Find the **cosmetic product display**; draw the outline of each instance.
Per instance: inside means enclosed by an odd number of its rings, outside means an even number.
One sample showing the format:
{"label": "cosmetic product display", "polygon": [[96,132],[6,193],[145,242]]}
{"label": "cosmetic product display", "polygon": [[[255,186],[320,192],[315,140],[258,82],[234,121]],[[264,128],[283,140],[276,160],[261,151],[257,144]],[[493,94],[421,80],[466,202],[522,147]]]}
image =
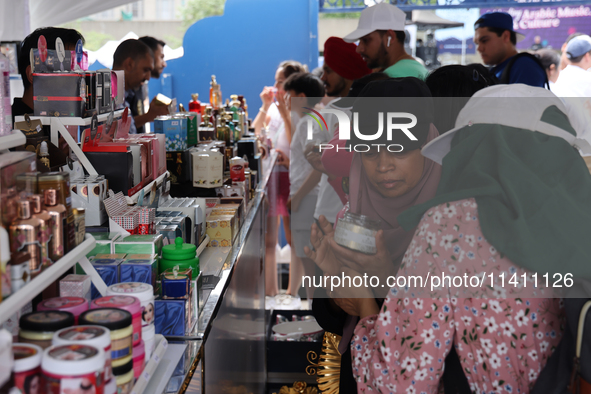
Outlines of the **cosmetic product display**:
{"label": "cosmetic product display", "polygon": [[[262,261],[251,256],[264,248],[265,184],[257,184],[261,170],[259,141],[250,133],[244,96],[232,95],[223,103],[220,84],[212,77],[211,103],[200,103],[196,94],[188,105],[190,112],[176,106],[176,100],[159,95],[156,99],[168,107],[169,113],[146,127],[146,133],[129,135],[130,109],[115,109],[114,102],[122,104],[125,93],[124,72],[107,70],[87,71],[80,43],[76,50],[59,55],[65,43],[58,39],[52,52],[41,39],[33,52],[33,87],[37,87],[33,120],[17,119],[31,152],[0,152],[0,219],[5,232],[0,231],[0,341],[0,376],[7,365],[11,369],[10,384],[25,394],[140,394],[152,389],[156,393],[181,391],[189,383],[187,375],[202,380],[206,361],[195,362],[207,340],[224,339],[217,330],[211,330],[223,299],[241,319],[254,319],[258,328],[266,327],[262,314],[249,310],[263,305],[249,290],[261,291]],[[2,356],[4,328],[13,336],[15,363]],[[220,298],[205,291],[220,287],[237,290],[237,294]],[[241,361],[242,343],[227,342]],[[18,135],[2,139],[10,144]],[[276,153],[268,148],[269,158]]]}
{"label": "cosmetic product display", "polygon": [[145,359],[147,363],[151,356],[154,349],[155,343],[155,325],[151,324],[143,327],[142,330],[142,340],[145,346]]}
{"label": "cosmetic product display", "polygon": [[154,324],[154,288],[149,284],[138,282],[127,282],[125,283],[121,283],[109,286],[107,290],[107,295],[118,296],[132,296],[138,299],[141,304],[142,312],[141,321],[142,319],[142,326],[145,326]]}
{"label": "cosmetic product display", "polygon": [[22,316],[19,321],[20,330],[19,331],[19,341],[22,342],[37,345],[44,349],[48,348],[52,343],[52,339],[55,332],[63,328],[69,327],[75,325],[75,318],[72,313],[64,311],[53,310],[51,311],[42,311],[29,313]]}
{"label": "cosmetic product display", "polygon": [[[115,258],[103,258],[105,259],[95,257],[91,261],[91,263],[95,269],[107,286],[121,282],[120,281],[119,270],[119,266],[123,260]],[[93,284],[91,287],[91,295],[92,299],[95,299],[101,296],[101,295]]]}
{"label": "cosmetic product display", "polygon": [[28,197],[32,212],[32,216],[40,221],[40,226],[38,238],[40,246],[43,269],[49,267],[53,262],[49,252],[56,249],[55,242],[57,241],[51,236],[55,227],[55,220],[52,214],[44,209],[43,199],[41,195],[33,195]]}
{"label": "cosmetic product display", "polygon": [[128,256],[135,256],[133,255],[128,255],[120,266],[120,282],[140,282],[148,284],[155,287],[158,273],[158,260],[150,255],[146,258],[139,258],[133,259]]}
{"label": "cosmetic product display", "polygon": [[93,309],[83,313],[78,320],[81,325],[97,325],[110,329],[111,345],[111,349],[112,367],[119,366],[131,361],[132,357],[133,340],[132,315],[128,311],[114,308],[102,308],[98,309]]}
{"label": "cosmetic product display", "polygon": [[[161,274],[162,294],[162,299],[184,299],[189,297],[191,284],[191,272],[186,273],[179,273],[178,265],[172,269],[167,269]],[[192,271],[190,268],[187,269]]]}
{"label": "cosmetic product display", "polygon": [[79,315],[89,309],[88,301],[84,298],[80,297],[57,297],[44,300],[37,305],[37,311],[45,311],[56,310],[65,311],[69,312],[73,314],[75,318],[75,323],[77,323]]}
{"label": "cosmetic product display", "polygon": [[73,208],[74,219],[75,239],[75,244],[76,246],[80,244],[84,241],[85,237],[85,208]]}
{"label": "cosmetic product display", "polygon": [[377,251],[375,236],[380,227],[380,221],[372,219],[366,216],[355,214],[351,212],[346,212],[343,218],[338,221],[335,231],[334,238],[336,243],[352,250],[367,254],[375,254]]}
{"label": "cosmetic product display", "polygon": [[40,273],[42,268],[42,257],[41,248],[38,240],[41,227],[41,220],[33,217],[29,201],[21,200],[18,204],[18,218],[10,225],[9,232],[11,243],[11,253],[26,251],[31,256],[30,265],[30,271],[33,278]]}
{"label": "cosmetic product display", "polygon": [[116,380],[117,386],[117,394],[130,394],[133,386],[134,378],[134,365],[133,360],[126,363],[119,366],[113,367],[113,373]]}
{"label": "cosmetic product display", "polygon": [[195,279],[199,271],[199,259],[196,255],[196,246],[191,244],[185,244],[180,237],[175,239],[175,245],[167,245],[162,248],[162,257],[160,260],[160,272],[164,272],[168,269],[174,269],[174,267],[178,267],[179,271],[189,268],[193,269],[191,279]]}
{"label": "cosmetic product display", "polygon": [[60,297],[79,297],[84,298],[88,303],[91,299],[91,278],[87,275],[71,274],[59,281]]}
{"label": "cosmetic product display", "polygon": [[74,344],[51,346],[44,354],[42,362],[42,371],[45,393],[50,394],[59,394],[67,392],[68,389],[77,390],[94,392],[98,394],[103,393],[104,384],[103,377],[103,371],[105,363],[105,357],[104,350],[93,346]]}
{"label": "cosmetic product display", "polygon": [[31,278],[30,262],[31,258],[29,253],[25,252],[17,252],[12,254],[9,262],[7,267],[9,271],[10,275],[10,280],[9,284],[11,287],[11,292],[15,293],[25,285],[30,282]]}
{"label": "cosmetic product display", "polygon": [[56,189],[47,189],[44,193],[44,200],[46,209],[49,215],[53,217],[54,221],[54,225],[51,236],[53,241],[50,245],[50,250],[49,255],[52,260],[56,261],[63,256],[66,250],[66,242],[68,239],[68,215],[66,206],[58,202],[58,197]]}
{"label": "cosmetic product display", "polygon": [[[12,348],[14,356],[14,365],[13,367],[15,387],[23,393],[32,392],[41,389],[41,363],[43,355],[43,349],[39,346],[33,344],[23,343],[13,343]],[[28,390],[25,389],[25,385],[27,385]]]}
{"label": "cosmetic product display", "polygon": [[139,345],[133,347],[133,370],[135,379],[139,378],[145,366],[145,360],[146,356],[145,351],[145,345],[142,340]]}
{"label": "cosmetic product display", "polygon": [[84,326],[75,326],[59,330],[54,334],[52,342],[53,346],[69,344],[86,345],[92,346],[103,350],[105,354],[104,373],[104,379],[106,383],[112,378],[111,353],[111,337],[110,330],[104,327],[98,326],[82,325]]}
{"label": "cosmetic product display", "polygon": [[141,323],[142,307],[140,301],[135,297],[124,295],[108,295],[92,300],[90,308],[92,309],[107,308],[115,308],[128,311],[132,316],[132,325],[133,333],[132,338],[134,347],[141,342],[141,333],[142,321]]}

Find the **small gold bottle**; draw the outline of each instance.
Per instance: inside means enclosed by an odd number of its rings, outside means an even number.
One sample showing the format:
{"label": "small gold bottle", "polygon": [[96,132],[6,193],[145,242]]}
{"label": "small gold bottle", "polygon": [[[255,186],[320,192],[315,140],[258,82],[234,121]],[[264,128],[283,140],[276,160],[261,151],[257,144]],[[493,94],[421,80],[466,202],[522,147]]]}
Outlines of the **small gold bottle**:
{"label": "small gold bottle", "polygon": [[53,261],[56,261],[64,255],[65,249],[65,240],[67,239],[68,223],[67,224],[68,214],[67,209],[63,204],[59,204],[58,201],[57,191],[54,189],[47,189],[44,193],[45,204],[47,212],[53,217],[55,225],[54,224],[52,235],[53,240],[49,254]]}
{"label": "small gold bottle", "polygon": [[42,268],[42,258],[41,249],[39,241],[39,234],[41,226],[41,220],[37,218],[32,217],[30,202],[26,200],[20,200],[18,203],[18,216],[10,226],[9,231],[10,245],[11,253],[14,253],[23,251],[29,253],[31,258],[30,265],[31,276],[34,277],[40,273]]}
{"label": "small gold bottle", "polygon": [[226,146],[229,146],[231,142],[230,140],[231,132],[230,128],[227,126],[226,121],[226,116],[222,115],[221,117],[220,115],[220,124],[217,129],[216,134],[218,140],[226,142]]}
{"label": "small gold bottle", "polygon": [[47,211],[44,208],[43,200],[41,195],[33,195],[28,198],[30,202],[32,213],[33,211],[33,217],[39,219],[41,223],[39,235],[39,240],[41,249],[42,263],[44,269],[50,266],[54,261],[49,251],[53,250],[53,229],[55,226],[55,221],[53,216]]}
{"label": "small gold bottle", "polygon": [[199,141],[211,141],[215,139],[215,126],[211,123],[212,109],[210,106],[206,106],[202,120],[199,126],[198,135],[199,133]]}

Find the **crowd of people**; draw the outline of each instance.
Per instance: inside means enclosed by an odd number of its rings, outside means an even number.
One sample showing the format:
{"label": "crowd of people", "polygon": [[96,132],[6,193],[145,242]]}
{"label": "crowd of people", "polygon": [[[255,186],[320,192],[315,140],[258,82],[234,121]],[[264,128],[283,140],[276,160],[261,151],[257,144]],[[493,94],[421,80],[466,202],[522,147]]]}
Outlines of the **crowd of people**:
{"label": "crowd of people", "polygon": [[[590,278],[584,263],[591,257],[591,245],[585,239],[591,216],[591,178],[583,156],[591,153],[587,132],[591,92],[591,37],[577,32],[567,38],[560,55],[549,49],[518,53],[516,44],[523,36],[514,30],[511,15],[499,11],[485,14],[476,22],[474,40],[484,64],[442,66],[431,73],[404,50],[406,13],[391,4],[381,3],[362,10],[358,28],[343,38],[331,37],[325,42],[323,69],[311,73],[304,64],[291,60],[279,63],[274,86],[265,87],[260,94],[262,105],[253,121],[255,132],[271,139],[279,157],[268,186],[270,207],[266,227],[266,293],[273,306],[297,308],[303,275],[372,275],[382,278],[400,275],[424,277],[445,272],[477,276],[495,272],[489,287],[478,294],[458,296],[450,286],[433,293],[409,290],[408,286],[387,288],[382,293],[369,287],[328,289],[305,287],[316,318],[325,329],[341,336],[339,348],[341,355],[340,392],[442,393],[561,392],[560,381],[554,379],[556,392],[535,383],[553,375],[546,370],[568,330],[563,299],[547,292],[508,288],[499,274],[528,275],[539,272],[568,272],[579,278]],[[142,133],[144,125],[168,109],[153,102],[147,107],[144,81],[159,77],[166,65],[163,55],[164,42],[149,36],[122,42],[114,54],[113,69],[125,71],[125,103],[134,118],[130,133]],[[411,141],[405,140],[400,151],[380,150],[377,143],[363,152],[350,148],[376,129],[375,122],[361,121],[349,140],[340,138],[337,111],[350,115],[368,110],[375,115],[403,109],[417,114]],[[70,50],[82,36],[72,29],[43,28],[25,38],[18,64],[25,88],[23,97],[14,100],[12,116],[33,113],[32,77],[28,53],[43,34],[50,49],[58,36]],[[366,254],[340,246],[335,240],[335,224],[349,212],[380,221],[375,239],[376,253]],[[286,295],[278,295],[276,252],[280,222],[291,249],[290,280]],[[309,120],[308,113],[323,110],[326,128]],[[393,141],[390,131],[374,141],[385,146]],[[323,151],[318,146],[323,144],[336,148]],[[378,99],[368,108],[365,99]]]}
{"label": "crowd of people", "polygon": [[[430,73],[404,50],[404,13],[393,5],[382,3],[362,10],[358,28],[344,38],[330,37],[324,44],[324,62],[319,78],[293,62],[283,62],[277,70],[275,87],[264,88],[256,132],[265,129],[280,150],[279,174],[270,193],[271,208],[267,228],[267,296],[277,295],[277,276],[274,254],[280,215],[291,227],[288,240],[292,249],[289,295],[297,299],[302,274],[392,277],[426,277],[448,273],[481,277],[490,273],[490,286],[468,294],[450,286],[431,291],[394,286],[383,291],[369,287],[305,288],[316,318],[324,329],[341,336],[340,392],[425,393],[560,393],[567,389],[563,379],[558,379],[557,357],[569,331],[564,300],[542,285],[511,287],[500,279],[504,274],[530,278],[534,273],[570,273],[578,278],[591,278],[586,265],[591,249],[584,240],[591,213],[586,201],[591,197],[591,178],[583,157],[591,154],[587,129],[588,105],[576,105],[591,97],[591,37],[577,33],[567,38],[561,54],[545,48],[519,53],[515,45],[524,36],[514,30],[511,15],[497,11],[482,15],[475,24],[475,43],[486,67],[480,64],[443,66]],[[403,151],[393,152],[375,146],[361,152],[350,148],[381,125],[362,120],[362,113],[378,114],[413,109],[418,121],[411,131],[417,140],[403,143]],[[336,224],[347,212],[379,220],[380,228],[375,237],[376,253],[367,254],[341,246],[335,239]],[[350,115],[358,114],[360,135],[351,131],[350,140],[341,139],[335,109]],[[315,108],[328,126],[318,126],[308,115]],[[561,368],[572,372],[572,359],[561,363]],[[392,143],[385,132],[375,142]],[[341,148],[319,151],[319,145]]]}

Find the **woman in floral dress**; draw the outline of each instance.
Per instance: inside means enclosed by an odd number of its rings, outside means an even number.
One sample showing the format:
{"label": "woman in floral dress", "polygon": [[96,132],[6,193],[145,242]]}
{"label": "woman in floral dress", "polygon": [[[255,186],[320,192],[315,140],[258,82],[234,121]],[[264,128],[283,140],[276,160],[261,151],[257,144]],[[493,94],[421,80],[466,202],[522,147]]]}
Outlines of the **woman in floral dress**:
{"label": "woman in floral dress", "polygon": [[[408,279],[412,276],[423,279],[425,286],[399,282],[390,291],[382,307],[378,307],[371,288],[335,291],[335,302],[351,315],[360,316],[351,344],[353,367],[359,392],[406,393],[436,393],[440,391],[444,357],[455,347],[473,393],[528,393],[560,340],[564,329],[562,301],[554,294],[552,286],[570,286],[574,277],[591,277],[589,265],[580,263],[591,259],[591,247],[585,240],[591,218],[588,202],[591,197],[591,179],[583,160],[573,146],[581,144],[569,122],[562,102],[545,90],[521,85],[505,85],[484,89],[473,97],[459,115],[456,129],[428,144],[422,151],[425,156],[443,164],[441,181],[435,198],[428,203],[411,208],[397,218],[402,227],[418,226],[396,277]],[[314,227],[311,242],[316,249],[329,246],[351,276],[368,271],[361,264],[352,263],[359,254],[338,246],[330,236],[322,237]],[[444,275],[470,279],[450,286],[432,279]],[[377,233],[378,257],[383,246]],[[512,97],[537,97],[529,102]],[[542,279],[545,272],[559,281]],[[339,298],[348,293],[349,299]]]}

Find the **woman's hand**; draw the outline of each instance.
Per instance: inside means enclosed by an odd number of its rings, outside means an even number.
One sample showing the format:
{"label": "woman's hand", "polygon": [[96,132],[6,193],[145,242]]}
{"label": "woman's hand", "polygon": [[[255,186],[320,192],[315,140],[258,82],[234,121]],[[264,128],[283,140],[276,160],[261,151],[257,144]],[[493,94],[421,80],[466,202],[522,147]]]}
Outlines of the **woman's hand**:
{"label": "woman's hand", "polygon": [[365,273],[369,276],[377,276],[381,283],[386,283],[387,277],[394,274],[395,269],[392,258],[386,246],[382,229],[376,233],[376,240],[377,254],[370,255],[348,249],[337,244],[334,238],[330,240],[331,249],[338,260],[344,265],[358,272]]}
{"label": "woman's hand", "polygon": [[284,121],[285,122],[289,122],[290,120],[289,108],[287,104],[285,95],[280,92],[276,95],[276,104],[281,115]]}
{"label": "woman's hand", "polygon": [[305,149],[304,154],[309,164],[316,170],[324,174],[329,175],[322,163],[322,154],[317,151],[317,147],[313,144],[308,144]]}
{"label": "woman's hand", "polygon": [[330,241],[333,237],[334,233],[333,227],[322,214],[319,218],[320,228],[316,223],[312,224],[310,240],[314,250],[311,250],[308,246],[304,247],[304,251],[308,257],[314,261],[323,272],[326,275],[339,275],[342,270],[342,264],[337,259],[330,246]]}
{"label": "woman's hand", "polygon": [[290,160],[289,157],[280,150],[278,149],[276,149],[277,154],[278,152],[277,160],[277,164],[280,165],[281,165],[289,169],[290,164]]}
{"label": "woman's hand", "polygon": [[266,86],[260,94],[260,97],[262,101],[263,107],[266,111],[271,104],[272,104],[274,97],[274,88],[272,87]]}
{"label": "woman's hand", "polygon": [[379,312],[379,308],[377,303],[375,299],[372,294],[371,298],[334,298],[334,302],[344,311],[348,314],[354,316],[359,316],[360,318],[364,318],[368,316],[377,315]]}
{"label": "woman's hand", "polygon": [[[354,316],[358,316],[362,318],[369,316],[379,314],[379,308],[371,288],[364,286],[356,287],[355,285],[349,286],[349,282],[344,281],[340,287],[336,287],[328,293],[335,303],[348,314]],[[352,281],[354,277],[361,277],[360,273],[345,267],[343,270],[343,277],[350,277]]]}

